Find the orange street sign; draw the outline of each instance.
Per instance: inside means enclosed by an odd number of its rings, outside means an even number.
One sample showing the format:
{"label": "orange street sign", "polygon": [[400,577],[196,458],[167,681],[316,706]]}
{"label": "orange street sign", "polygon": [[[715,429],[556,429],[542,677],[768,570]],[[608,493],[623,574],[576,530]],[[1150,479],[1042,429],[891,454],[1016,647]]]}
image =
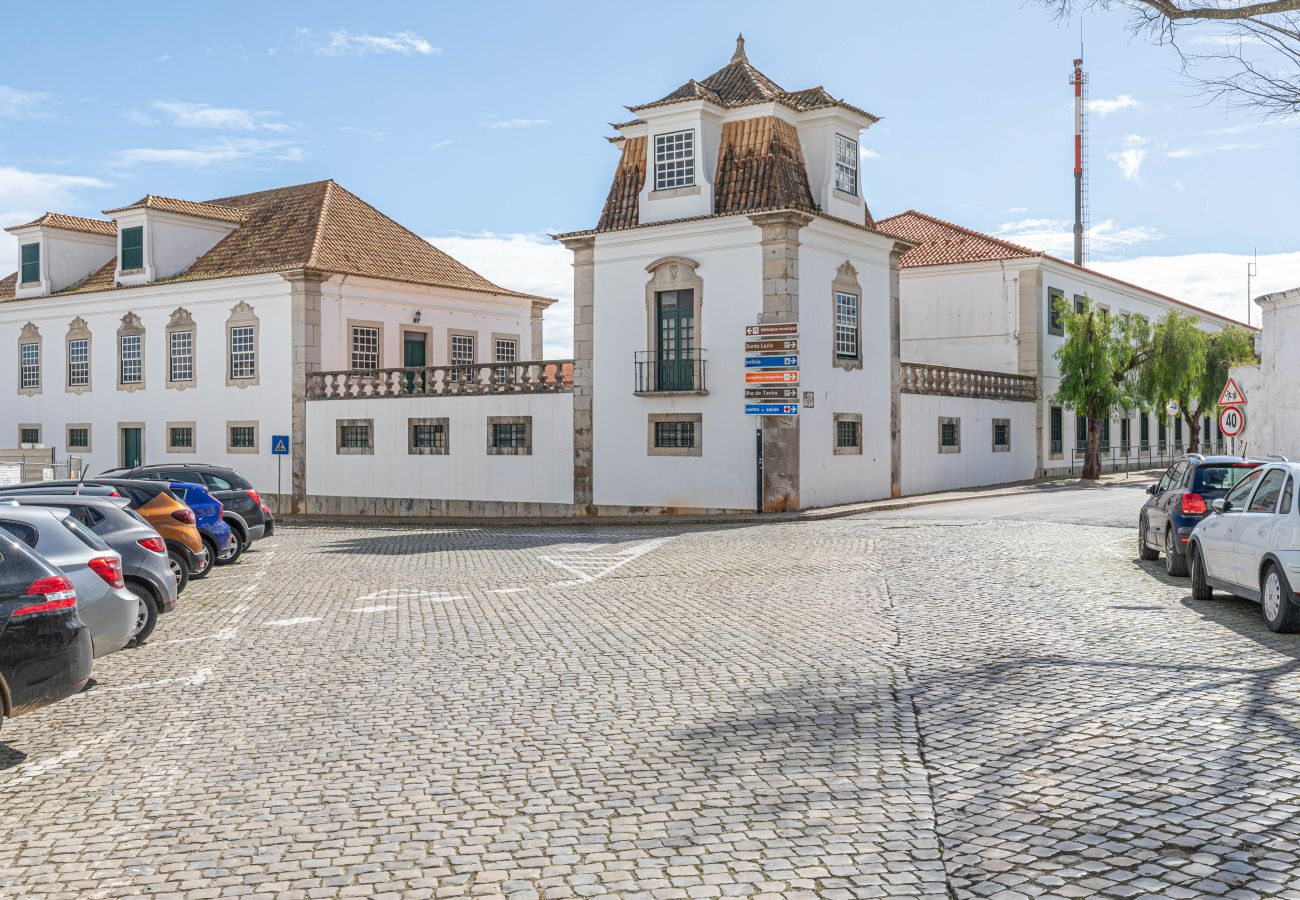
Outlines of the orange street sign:
{"label": "orange street sign", "polygon": [[745,383],[750,384],[781,384],[798,383],[800,374],[796,371],[752,371],[745,373]]}

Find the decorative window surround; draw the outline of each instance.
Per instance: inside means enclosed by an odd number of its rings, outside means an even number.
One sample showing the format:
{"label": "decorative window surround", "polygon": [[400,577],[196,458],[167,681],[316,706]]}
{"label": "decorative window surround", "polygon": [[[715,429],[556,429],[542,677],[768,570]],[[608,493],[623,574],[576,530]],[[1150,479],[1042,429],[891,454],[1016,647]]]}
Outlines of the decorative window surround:
{"label": "decorative window surround", "polygon": [[166,387],[179,390],[196,387],[197,381],[197,330],[192,315],[182,306],[172,313],[165,334],[165,343],[167,355],[167,372]]}
{"label": "decorative window surround", "polygon": [[197,430],[195,421],[166,423],[167,453],[196,453],[197,437]]}
{"label": "decorative window surround", "polygon": [[121,324],[117,332],[117,389],[132,392],[144,389],[146,382],[146,371],[144,350],[146,331],[139,316],[133,312],[128,312],[122,317]]}
{"label": "decorative window surround", "polygon": [[839,266],[832,284],[833,344],[833,365],[846,371],[861,370],[863,366],[861,347],[861,303],[862,293],[856,268],[847,260]]}
{"label": "decorative window surround", "polygon": [[18,363],[18,393],[22,395],[33,396],[41,393],[43,343],[38,327],[30,321],[23,326],[19,336],[17,357]]}
{"label": "decorative window surround", "polygon": [[243,388],[258,385],[260,377],[259,321],[253,309],[248,303],[242,301],[233,307],[226,323],[226,385]]}
{"label": "decorative window surround", "polygon": [[961,418],[949,417],[938,417],[938,453],[961,453]]}
{"label": "decorative window surround", "polygon": [[233,454],[257,454],[259,445],[259,423],[254,420],[240,420],[226,422],[226,452]]}
{"label": "decorative window surround", "polygon": [[65,338],[65,357],[66,361],[65,382],[65,392],[75,394],[89,392],[92,388],[92,336],[87,324],[81,317],[76,317],[70,322]]}
{"label": "decorative window surround", "polygon": [[[486,454],[491,455],[532,455],[533,443],[533,421],[531,416],[488,416],[486,422]],[[518,443],[507,443],[507,437],[511,439],[520,434],[517,426],[522,426],[522,437]]]}
{"label": "decorative window surround", "polygon": [[659,258],[645,267],[650,276],[645,291],[646,315],[646,349],[653,354],[657,349],[658,326],[656,303],[656,294],[660,292],[687,290],[693,290],[693,312],[694,344],[692,351],[697,358],[694,384],[699,385],[703,383],[698,360],[703,357],[704,339],[702,308],[704,292],[702,278],[697,274],[698,261],[676,255]]}
{"label": "decorative window surround", "polygon": [[[682,457],[701,457],[703,449],[702,413],[652,413],[647,416],[647,456]],[[689,423],[693,426],[690,446],[660,445],[661,430],[657,426],[664,423]]]}
{"label": "decorative window surround", "polygon": [[833,413],[833,424],[832,444],[834,455],[862,455],[862,413]]}
{"label": "decorative window surround", "polygon": [[408,455],[449,455],[449,418],[438,417],[436,418],[407,418],[408,441]]}
{"label": "decorative window surround", "polygon": [[374,455],[374,428],[373,419],[338,419],[336,423],[336,455]]}
{"label": "decorative window surround", "polygon": [[87,453],[92,450],[92,423],[69,423],[65,429],[66,448],[70,452]]}
{"label": "decorative window surround", "polygon": [[1009,452],[1011,448],[1011,423],[1009,419],[1001,418],[993,418],[991,427],[992,447],[993,452]]}

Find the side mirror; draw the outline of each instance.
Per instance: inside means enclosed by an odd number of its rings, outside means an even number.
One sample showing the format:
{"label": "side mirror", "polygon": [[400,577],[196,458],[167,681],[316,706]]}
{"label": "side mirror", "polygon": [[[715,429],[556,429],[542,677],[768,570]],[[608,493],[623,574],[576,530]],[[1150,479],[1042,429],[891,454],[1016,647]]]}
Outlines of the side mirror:
{"label": "side mirror", "polygon": [[1222,513],[1230,507],[1225,499],[1219,498],[1221,499],[1214,499],[1210,505],[1215,513]]}
{"label": "side mirror", "polygon": [[1158,491],[1158,483],[1153,483],[1148,485],[1146,489],[1146,493],[1152,495],[1156,494]]}

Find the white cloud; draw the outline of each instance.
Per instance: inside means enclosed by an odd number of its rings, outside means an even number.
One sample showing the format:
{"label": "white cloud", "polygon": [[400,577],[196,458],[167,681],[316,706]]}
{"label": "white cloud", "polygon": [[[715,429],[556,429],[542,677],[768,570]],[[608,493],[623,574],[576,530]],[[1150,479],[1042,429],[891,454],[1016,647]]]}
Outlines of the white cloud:
{"label": "white cloud", "polygon": [[343,126],[341,130],[358,134],[372,139],[378,141],[385,141],[388,137],[390,132],[379,130],[373,130],[350,126]]}
{"label": "white cloud", "polygon": [[430,146],[430,149],[441,149],[448,146],[463,143],[463,139],[444,139],[436,142]]}
{"label": "white cloud", "polygon": [[1119,152],[1110,154],[1108,158],[1117,164],[1125,180],[1139,180],[1141,166],[1150,152],[1152,142],[1147,138],[1134,134],[1125,136],[1123,149]]}
{"label": "white cloud", "polygon": [[49,100],[50,95],[44,92],[23,90],[0,84],[0,117],[16,118],[35,117],[43,115]]}
{"label": "white cloud", "polygon": [[[81,206],[79,195],[83,190],[107,188],[111,184],[96,177],[26,171],[11,167],[0,166],[0,221],[0,228],[31,221],[47,211],[65,211]],[[0,239],[0,278],[12,272],[16,266],[15,243],[10,236],[4,234],[4,239]]]}
{"label": "white cloud", "polygon": [[201,147],[185,148],[135,148],[118,151],[115,160],[116,165],[128,167],[143,164],[168,164],[196,168],[211,168],[217,166],[272,162],[296,162],[304,158],[301,148],[287,141],[244,138],[220,138]]}
{"label": "white cloud", "polygon": [[298,35],[311,41],[317,54],[327,56],[386,54],[435,56],[442,54],[442,49],[433,45],[423,37],[411,31],[403,31],[386,34],[351,33],[344,29],[330,32],[327,37],[316,37],[309,29],[299,28]]}
{"label": "white cloud", "polygon": [[[1007,240],[1060,257],[1069,258],[1073,251],[1073,225],[1070,221],[1044,218],[1031,218],[1001,224],[994,234]],[[1157,230],[1146,226],[1121,226],[1110,218],[1090,226],[1086,234],[1088,246],[1092,253],[1107,253],[1137,244],[1158,239],[1163,236]]]}
{"label": "white cloud", "polygon": [[[1195,253],[1169,256],[1152,256],[1089,264],[1099,271],[1162,293],[1207,310],[1244,321],[1247,309],[1246,286],[1246,264],[1255,260],[1254,255],[1222,253]],[[1253,281],[1251,293],[1254,297],[1300,285],[1300,251],[1259,255],[1257,276]],[[1251,306],[1252,322],[1258,326],[1260,319],[1259,308]]]}
{"label": "white cloud", "polygon": [[1143,107],[1142,103],[1131,96],[1126,94],[1122,94],[1112,99],[1099,98],[1088,101],[1088,111],[1105,117],[1119,111],[1130,109],[1139,109]]}
{"label": "white cloud", "polygon": [[863,159],[876,159],[880,158],[880,154],[874,150],[860,147],[860,157]]}
{"label": "white cloud", "polygon": [[573,299],[572,253],[543,233],[500,233],[484,232],[476,234],[439,236],[427,239],[437,247],[497,284],[510,289],[555,298],[559,301],[546,311],[544,324],[545,354],[547,358],[570,358],[572,354]]}
{"label": "white cloud", "polygon": [[208,104],[179,101],[153,101],[149,106],[169,117],[172,123],[179,127],[242,131],[261,130],[284,132],[292,130],[291,126],[275,120],[280,116],[279,112],[213,106]]}
{"label": "white cloud", "polygon": [[483,126],[492,129],[505,129],[528,128],[547,126],[551,124],[550,120],[539,118],[520,118],[502,119],[495,116],[490,116],[482,121]]}
{"label": "white cloud", "polygon": [[1017,207],[1012,207],[1007,210],[1007,214],[1013,214],[1011,215],[1022,214],[1028,212],[1029,208],[1024,206],[1015,206]]}
{"label": "white cloud", "polygon": [[163,54],[155,58],[155,62],[169,62],[172,58],[170,54]]}

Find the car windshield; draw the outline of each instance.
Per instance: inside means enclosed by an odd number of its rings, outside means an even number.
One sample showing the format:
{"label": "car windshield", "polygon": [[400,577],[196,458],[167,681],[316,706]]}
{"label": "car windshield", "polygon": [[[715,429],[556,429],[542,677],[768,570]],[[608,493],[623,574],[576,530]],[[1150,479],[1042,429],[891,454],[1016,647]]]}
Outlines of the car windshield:
{"label": "car windshield", "polygon": [[1259,464],[1251,463],[1224,463],[1220,464],[1204,464],[1197,467],[1192,487],[1194,492],[1203,494],[1228,491],[1253,471]]}

